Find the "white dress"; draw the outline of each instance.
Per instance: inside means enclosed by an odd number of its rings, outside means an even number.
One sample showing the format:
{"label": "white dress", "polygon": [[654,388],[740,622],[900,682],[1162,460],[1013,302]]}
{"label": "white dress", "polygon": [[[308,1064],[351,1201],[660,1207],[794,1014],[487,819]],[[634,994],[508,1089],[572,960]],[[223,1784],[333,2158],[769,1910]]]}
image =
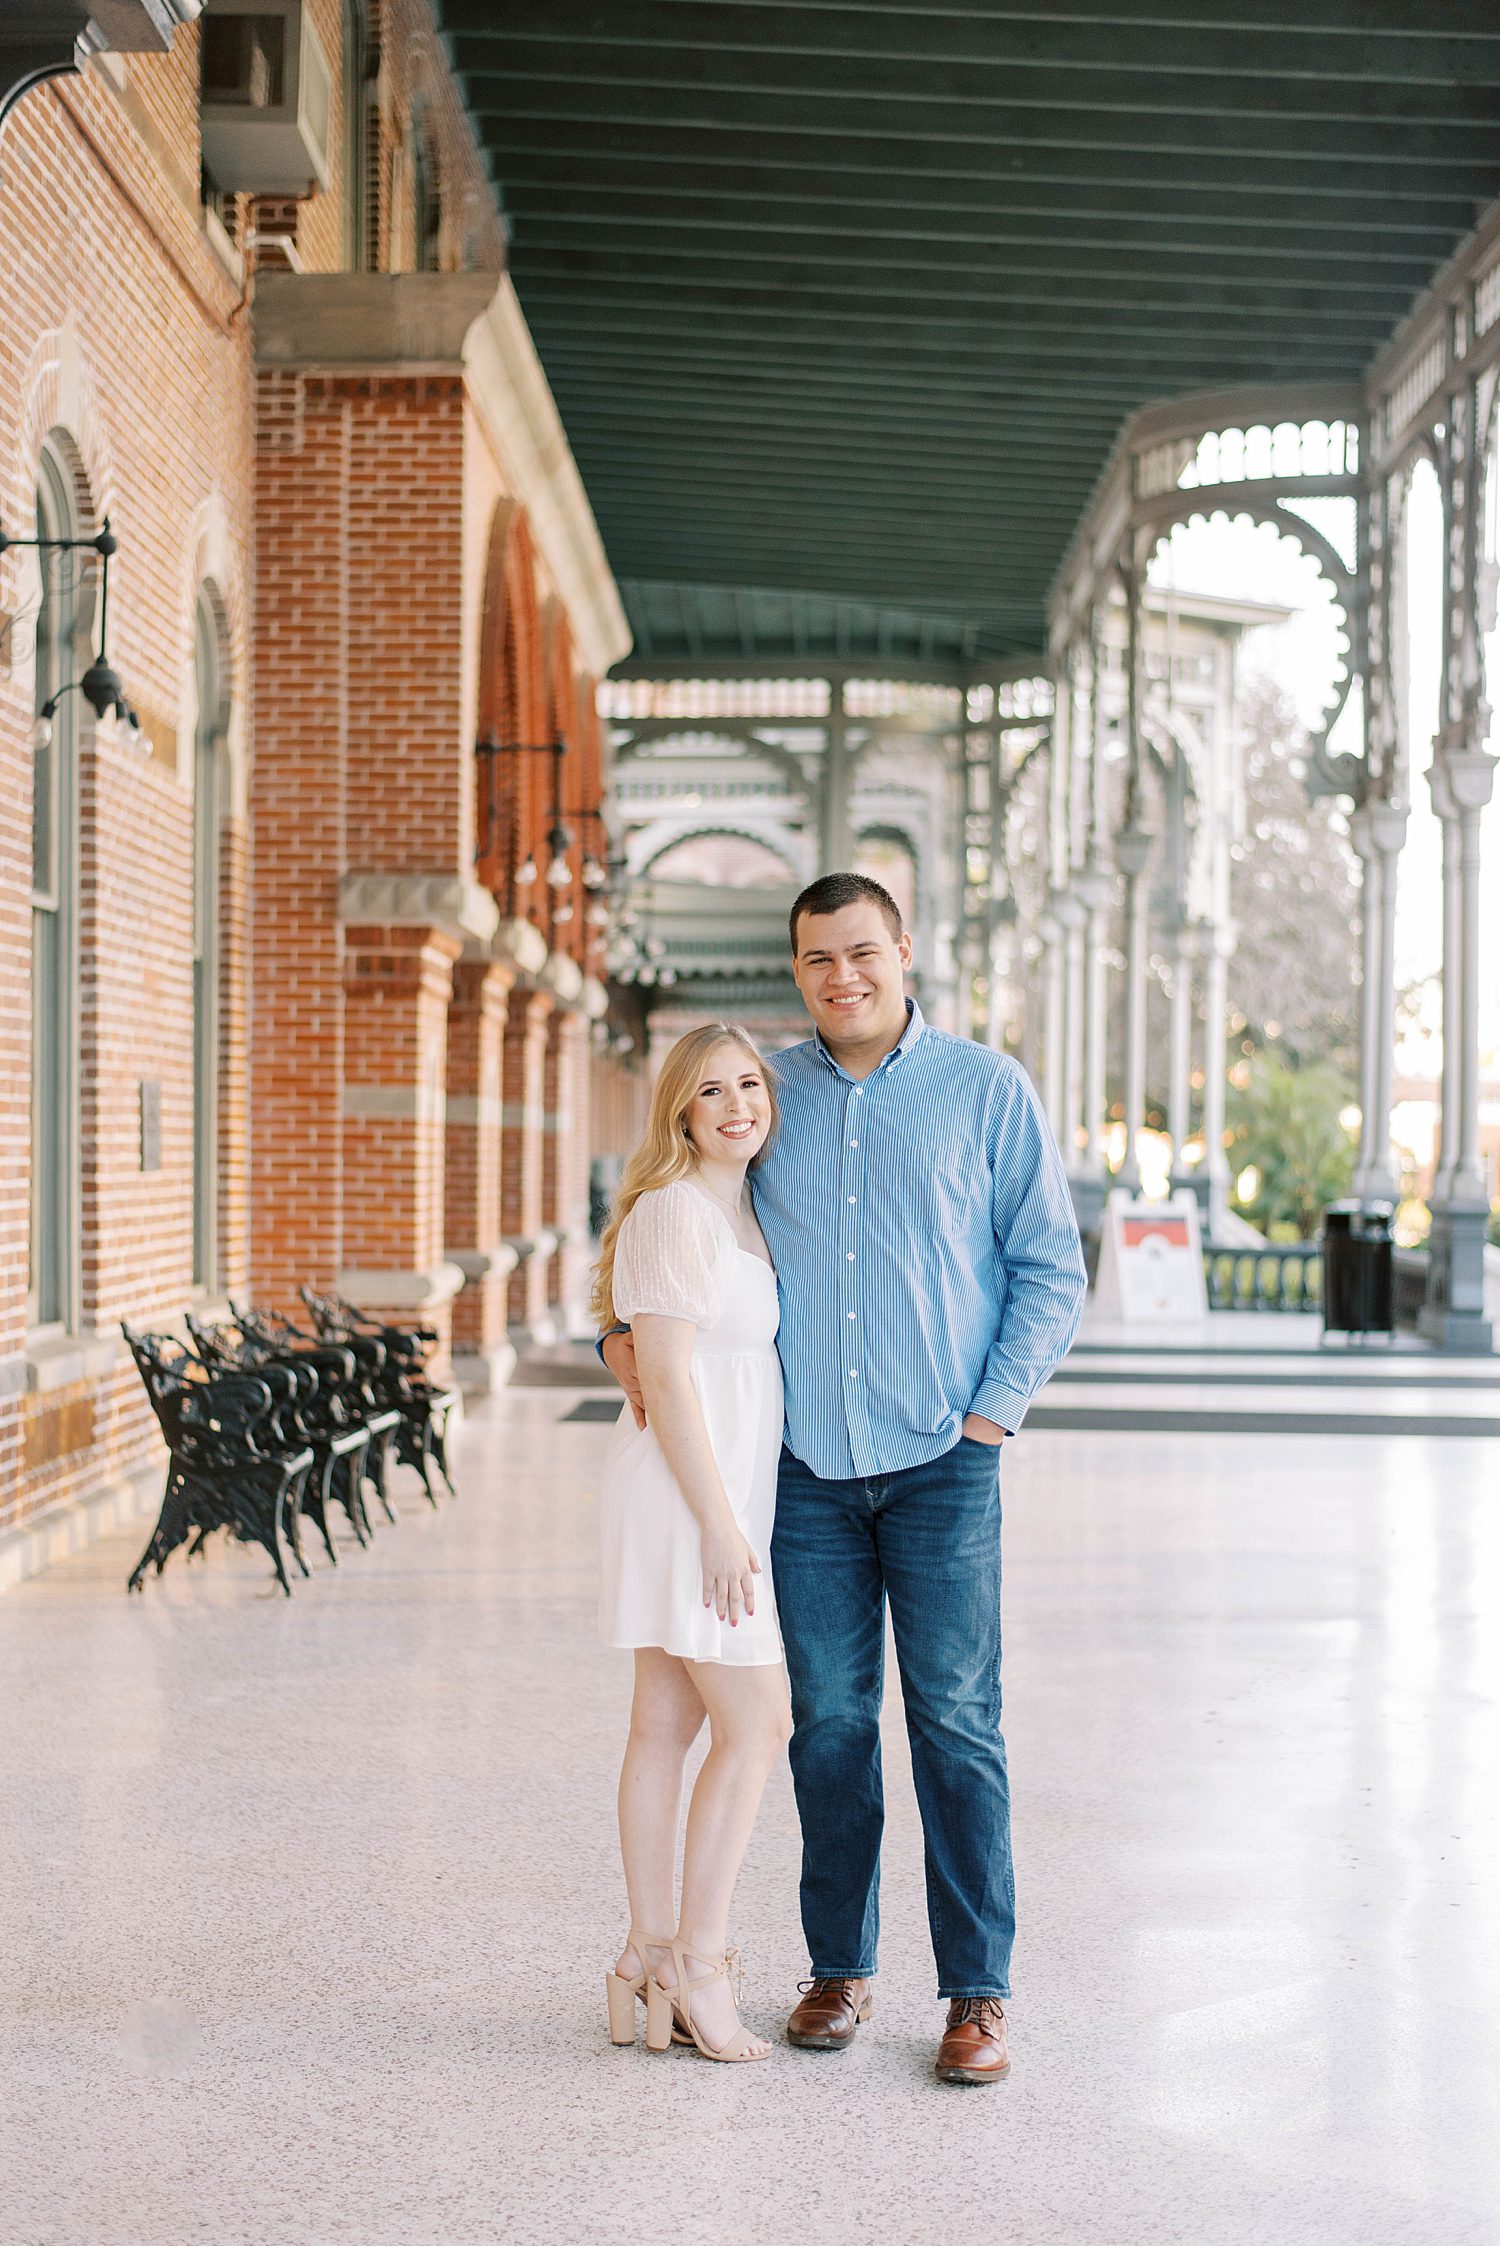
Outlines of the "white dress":
{"label": "white dress", "polygon": [[690,1180],[681,1180],[641,1196],[622,1223],[617,1240],[612,1289],[617,1318],[625,1322],[645,1312],[692,1319],[698,1325],[689,1370],[732,1510],[759,1562],[755,1611],[733,1627],[703,1602],[700,1530],[650,1427],[638,1430],[627,1402],[611,1443],[600,1494],[601,1556],[600,1635],[615,1647],[657,1647],[691,1660],[765,1666],[783,1658],[771,1576],[770,1546],[784,1417],[781,1370],[775,1344],[779,1315],[775,1274],[769,1264],[741,1246],[726,1215]]}

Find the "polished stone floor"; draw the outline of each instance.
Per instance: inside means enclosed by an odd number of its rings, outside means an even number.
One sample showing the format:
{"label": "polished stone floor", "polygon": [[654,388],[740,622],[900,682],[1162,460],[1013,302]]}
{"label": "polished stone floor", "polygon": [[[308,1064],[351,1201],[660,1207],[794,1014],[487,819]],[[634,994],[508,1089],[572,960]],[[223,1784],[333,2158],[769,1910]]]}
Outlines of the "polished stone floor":
{"label": "polished stone floor", "polygon": [[[1492,2246],[1500,2230],[1500,1448],[1469,1437],[1032,1433],[1006,1453],[1007,1693],[1022,1917],[1010,2082],[972,2093],[936,2087],[917,1826],[894,1704],[880,2008],[853,2053],[737,2070],[607,2047],[599,1975],[622,1931],[610,1809],[629,1667],[593,1642],[591,1484],[608,1431],[564,1419],[577,1393],[533,1389],[495,1399],[462,1434],[462,1499],[434,1515],[405,1494],[400,1525],[281,1601],[257,1555],[221,1550],[125,1599],[135,1540],[103,1542],[0,1602],[0,2240],[6,2246],[543,2246],[680,2238],[697,2245],[925,2246],[965,2235],[1043,2246]],[[775,1780],[737,1907],[753,2023],[773,2033],[804,1964],[795,1920],[796,1827],[785,1773]]]}

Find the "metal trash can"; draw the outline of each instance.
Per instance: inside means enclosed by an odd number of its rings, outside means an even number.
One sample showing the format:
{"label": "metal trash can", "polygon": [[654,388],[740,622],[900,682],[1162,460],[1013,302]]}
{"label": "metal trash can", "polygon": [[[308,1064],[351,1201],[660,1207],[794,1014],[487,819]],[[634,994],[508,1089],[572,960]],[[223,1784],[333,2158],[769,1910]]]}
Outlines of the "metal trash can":
{"label": "metal trash can", "polygon": [[1351,1200],[1330,1205],[1325,1211],[1323,1234],[1323,1333],[1394,1336],[1394,1248],[1392,1234],[1393,1206],[1385,1201],[1362,1204]]}

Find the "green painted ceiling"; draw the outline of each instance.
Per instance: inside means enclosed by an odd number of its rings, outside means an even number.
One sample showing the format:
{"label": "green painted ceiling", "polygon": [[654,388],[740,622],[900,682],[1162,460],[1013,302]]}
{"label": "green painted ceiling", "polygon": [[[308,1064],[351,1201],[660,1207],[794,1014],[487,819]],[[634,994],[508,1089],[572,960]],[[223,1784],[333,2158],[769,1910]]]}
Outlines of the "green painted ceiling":
{"label": "green painted ceiling", "polygon": [[512,271],[645,655],[662,660],[794,651],[1002,657],[1041,647],[1046,590],[1124,417],[1143,402],[1210,385],[1359,374],[1500,184],[1500,0],[982,0],[922,7],[826,0],[435,0],[446,43],[512,230]]}

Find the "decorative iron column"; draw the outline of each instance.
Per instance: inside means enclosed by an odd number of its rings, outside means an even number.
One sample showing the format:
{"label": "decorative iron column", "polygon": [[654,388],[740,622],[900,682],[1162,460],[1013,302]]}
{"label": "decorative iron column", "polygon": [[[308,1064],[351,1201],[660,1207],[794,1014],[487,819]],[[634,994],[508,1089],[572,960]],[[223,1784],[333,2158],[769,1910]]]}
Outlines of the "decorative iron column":
{"label": "decorative iron column", "polygon": [[1125,1042],[1123,1103],[1126,1148],[1116,1182],[1136,1194],[1141,1183],[1137,1141],[1145,1120],[1147,1029],[1147,964],[1150,885],[1146,875],[1156,837],[1135,820],[1117,838],[1116,855],[1124,878],[1126,941],[1125,990]]}
{"label": "decorative iron column", "polygon": [[1361,1029],[1361,1145],[1352,1187],[1362,1200],[1397,1200],[1399,1190],[1392,1150],[1390,1125],[1394,1082],[1395,942],[1398,861],[1407,828],[1405,807],[1379,800],[1368,803],[1351,821],[1351,839],[1363,866]]}
{"label": "decorative iron column", "polygon": [[1046,1010],[1044,1064],[1046,1110],[1065,1162],[1070,1152],[1069,1061],[1070,1022],[1077,1017],[1069,1002],[1069,967],[1072,903],[1067,892],[1070,868],[1069,779],[1076,714],[1075,654],[1071,644],[1063,647],[1057,666],[1056,704],[1048,781],[1047,843],[1049,876],[1048,905],[1038,930],[1046,947],[1044,965]]}
{"label": "decorative iron column", "polygon": [[1407,778],[1399,712],[1405,701],[1407,644],[1395,629],[1396,613],[1405,614],[1404,578],[1391,536],[1399,504],[1399,480],[1383,475],[1359,503],[1359,558],[1365,598],[1353,615],[1356,665],[1363,679],[1365,744],[1362,773],[1349,769],[1358,807],[1351,823],[1351,842],[1362,863],[1362,972],[1360,1010],[1360,1078],[1361,1140],[1352,1189],[1363,1201],[1396,1201],[1399,1188],[1391,1141],[1395,1031],[1395,940],[1398,863],[1407,828]]}
{"label": "decorative iron column", "polygon": [[1071,888],[1054,899],[1053,911],[1063,930],[1064,983],[1063,1034],[1064,1063],[1061,1143],[1070,1182],[1076,1174],[1084,1114],[1085,1078],[1084,1033],[1086,910],[1082,901]]}
{"label": "decorative iron column", "polygon": [[1204,1214],[1206,1235],[1212,1240],[1228,1205],[1230,1181],[1229,1167],[1224,1142],[1226,1095],[1227,968],[1238,938],[1234,923],[1225,921],[1204,933],[1204,1086],[1202,1108],[1204,1155],[1195,1183]]}
{"label": "decorative iron column", "polygon": [[1141,1183],[1137,1139],[1145,1121],[1147,1018],[1147,965],[1150,888],[1146,876],[1155,837],[1142,822],[1143,770],[1140,722],[1142,639],[1140,626],[1144,565],[1138,545],[1121,573],[1126,599],[1126,684],[1127,786],[1124,827],[1116,841],[1116,857],[1124,882],[1126,954],[1125,969],[1125,1035],[1123,1109],[1125,1143],[1118,1183],[1137,1194]]}
{"label": "decorative iron column", "polygon": [[1489,1214],[1487,1184],[1479,1143],[1480,819],[1493,791],[1496,758],[1488,752],[1489,710],[1484,695],[1480,530],[1484,469],[1482,437],[1494,410],[1497,375],[1468,378],[1448,396],[1440,456],[1445,548],[1441,714],[1428,781],[1444,833],[1443,1084],[1441,1158],[1433,1192],[1427,1293],[1420,1320],[1422,1333],[1457,1353],[1489,1353],[1493,1331],[1485,1313],[1484,1248]]}
{"label": "decorative iron column", "polygon": [[1174,930],[1169,997],[1168,1130],[1173,1149],[1171,1179],[1173,1186],[1194,1184],[1194,1168],[1186,1162],[1183,1151],[1191,1132],[1191,1087],[1192,965],[1199,952],[1199,932],[1194,924],[1183,918]]}
{"label": "decorative iron column", "polygon": [[1005,737],[999,721],[998,690],[995,721],[987,736],[988,768],[990,878],[988,888],[986,1041],[995,1051],[1004,1047],[1007,1010],[1006,1001],[1011,992],[1014,963],[1014,906],[1011,899],[1006,858],[1008,794],[1004,766]]}
{"label": "decorative iron column", "polygon": [[1076,885],[1084,917],[1081,935],[1083,962],[1082,1096],[1077,1139],[1072,1159],[1074,1197],[1080,1224],[1086,1231],[1096,1229],[1101,1219],[1108,1178],[1104,1141],[1106,1114],[1106,1059],[1108,936],[1106,912],[1114,881],[1102,855],[1092,855]]}
{"label": "decorative iron column", "polygon": [[1065,930],[1056,910],[1050,908],[1038,921],[1037,934],[1043,946],[1042,973],[1044,1000],[1043,1045],[1043,1098],[1048,1120],[1061,1147],[1064,1133],[1065,983],[1066,965]]}
{"label": "decorative iron column", "polygon": [[830,681],[830,702],[825,731],[825,744],[819,814],[820,873],[848,870],[852,859],[851,802],[851,781],[843,697],[843,681],[836,675]]}
{"label": "decorative iron column", "polygon": [[1104,732],[1102,676],[1104,661],[1103,615],[1098,606],[1092,612],[1089,645],[1089,707],[1088,760],[1084,795],[1086,831],[1083,866],[1075,885],[1085,915],[1083,1070],[1081,1133],[1075,1158],[1075,1199],[1080,1199],[1079,1218],[1087,1230],[1095,1229],[1101,1219],[1107,1178],[1105,1150],[1108,938],[1107,910],[1115,883],[1109,857],[1103,796]]}

